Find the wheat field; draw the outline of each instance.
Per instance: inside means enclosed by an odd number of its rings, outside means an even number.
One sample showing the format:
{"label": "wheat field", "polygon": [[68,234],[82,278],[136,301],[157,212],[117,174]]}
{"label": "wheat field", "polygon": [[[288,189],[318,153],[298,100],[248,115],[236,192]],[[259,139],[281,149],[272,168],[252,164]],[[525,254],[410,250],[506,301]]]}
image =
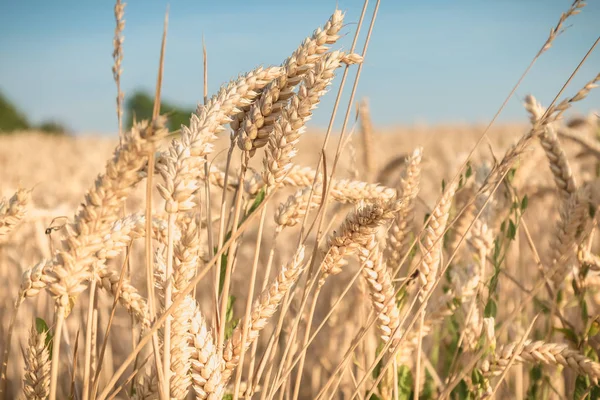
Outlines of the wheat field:
{"label": "wheat field", "polygon": [[[541,105],[532,94],[526,97],[522,108],[530,123],[382,127],[371,118],[368,99],[356,99],[345,116],[340,107],[341,131],[311,128],[309,120],[335,79],[350,79],[339,89],[353,92],[352,80],[368,54],[335,47],[344,26],[344,14],[337,10],[278,66],[259,67],[224,85],[192,114],[188,125],[173,133],[166,130],[166,116],[159,115],[160,84],[153,117],[111,137],[49,136],[32,131],[0,136],[0,222],[2,398],[48,399],[448,399],[503,398],[530,399],[600,398],[600,265],[596,215],[600,202],[600,120],[596,114],[577,115],[577,106],[597,85],[600,73],[581,88],[567,88],[552,104]],[[120,128],[123,98],[120,89],[124,5],[117,0],[114,67]],[[543,54],[585,3],[576,0],[561,17],[533,61]]]}

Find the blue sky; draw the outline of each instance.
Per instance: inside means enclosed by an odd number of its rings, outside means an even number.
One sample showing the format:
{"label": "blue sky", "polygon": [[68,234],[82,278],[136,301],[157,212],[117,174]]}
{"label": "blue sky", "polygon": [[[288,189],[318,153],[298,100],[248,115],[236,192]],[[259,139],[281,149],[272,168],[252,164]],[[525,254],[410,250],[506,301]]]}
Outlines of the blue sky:
{"label": "blue sky", "polygon": [[[382,0],[358,90],[358,97],[369,96],[374,122],[385,127],[397,124],[489,121],[571,1],[565,0],[425,1]],[[3,1],[0,5],[0,90],[28,114],[33,122],[51,119],[62,121],[74,131],[112,134],[116,131],[115,88],[112,78],[112,40],[114,32],[113,2],[109,1],[30,1]],[[338,47],[349,49],[361,9],[362,0],[260,1],[197,1],[171,0],[167,43],[163,99],[192,108],[202,99],[202,34],[205,38],[209,55],[209,93],[214,93],[219,85],[259,65],[278,65],[317,27],[326,22],[336,5],[346,12],[344,35]],[[571,27],[537,63],[500,118],[505,121],[524,121],[527,117],[520,104],[525,94],[532,93],[545,105],[550,102],[600,33],[600,1],[591,1],[581,14],[570,20]],[[163,20],[167,2],[154,0],[131,0],[127,2],[122,83],[126,96],[139,88],[152,90],[155,83]],[[565,94],[572,94],[600,71],[600,49],[596,49]],[[317,127],[326,126],[335,94],[329,93],[310,124]],[[600,93],[596,90],[576,110],[600,109]],[[369,18],[374,4],[371,0]]]}

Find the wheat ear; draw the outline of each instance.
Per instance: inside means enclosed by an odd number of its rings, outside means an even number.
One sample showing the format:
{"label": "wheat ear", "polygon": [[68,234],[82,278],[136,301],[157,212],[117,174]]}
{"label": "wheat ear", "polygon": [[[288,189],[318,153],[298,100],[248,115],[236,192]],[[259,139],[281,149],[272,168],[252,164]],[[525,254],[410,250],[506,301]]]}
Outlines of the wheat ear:
{"label": "wheat ear", "polygon": [[291,160],[297,153],[296,145],[300,136],[304,132],[306,123],[312,115],[312,111],[318,106],[320,99],[326,92],[334,77],[334,72],[345,59],[347,64],[362,62],[361,57],[355,54],[347,55],[342,52],[334,51],[318,59],[313,68],[308,71],[304,77],[297,93],[292,96],[288,103],[280,113],[280,116],[274,124],[272,132],[268,135],[268,145],[265,153],[263,178],[268,187],[281,182],[291,167]]}
{"label": "wheat ear", "polygon": [[428,294],[433,288],[438,278],[439,265],[441,260],[441,256],[443,243],[442,241],[448,219],[453,197],[457,187],[457,183],[451,183],[446,189],[442,197],[437,205],[432,212],[429,222],[425,230],[425,234],[423,238],[422,247],[423,256],[419,268],[419,277],[421,285],[420,298],[425,299]]}
{"label": "wheat ear", "polygon": [[27,208],[31,195],[31,190],[19,188],[9,200],[3,199],[0,203],[0,243],[5,240],[5,238],[24,218],[26,214]]}
{"label": "wheat ear", "polygon": [[553,273],[551,277],[555,285],[561,285],[569,272],[568,266],[572,257],[575,253],[576,243],[578,238],[585,234],[585,227],[587,224],[590,207],[592,203],[592,188],[590,184],[586,184],[573,193],[565,203],[561,207],[559,220],[556,226],[555,232],[551,240],[552,265],[550,269]]}
{"label": "wheat ear", "polygon": [[259,298],[255,301],[248,324],[248,331],[245,343],[241,343],[243,322],[240,322],[233,332],[232,336],[227,342],[225,346],[223,357],[225,361],[225,368],[223,372],[223,383],[227,382],[231,376],[239,361],[239,356],[243,347],[247,350],[253,342],[257,339],[260,332],[266,325],[268,321],[275,313],[279,305],[286,293],[288,293],[299,277],[302,270],[302,263],[304,256],[304,247],[299,247],[291,262],[282,267],[275,281],[266,289],[260,294]]}
{"label": "wheat ear", "polygon": [[398,212],[393,221],[386,239],[386,257],[388,267],[395,271],[400,265],[401,260],[406,254],[409,242],[409,237],[411,226],[414,216],[414,200],[417,196],[419,192],[421,170],[422,148],[417,148],[413,152],[406,160],[406,168],[403,172],[399,188],[399,193],[406,200],[403,206]]}
{"label": "wheat ear", "polygon": [[191,367],[190,374],[194,391],[197,399],[221,399],[224,394],[225,388],[223,381],[222,372],[224,368],[224,362],[216,348],[213,337],[197,305],[192,318],[190,330],[191,336],[190,342],[191,352]]}
{"label": "wheat ear", "polygon": [[517,342],[511,343],[500,347],[491,361],[484,363],[484,372],[492,375],[496,375],[501,373],[511,359],[515,357],[515,361],[521,363],[525,362],[538,364],[553,365],[560,365],[570,369],[579,374],[588,376],[596,385],[600,376],[600,363],[594,361],[580,353],[579,351],[571,349],[566,344],[554,343],[548,343],[541,341],[534,341],[526,340],[519,353],[515,356],[515,352],[519,347]]}
{"label": "wheat ear", "polygon": [[[189,372],[191,368],[193,349],[190,345],[191,326],[196,303],[192,295],[186,295],[185,299],[175,310],[172,315],[171,346],[171,373],[170,386],[171,398],[184,399],[192,382]],[[176,295],[186,287],[194,276],[200,259],[200,242],[196,225],[193,219],[183,222],[181,238],[174,247],[173,284],[173,294]]]}
{"label": "wheat ear", "polygon": [[47,342],[48,332],[44,330],[38,332],[34,323],[30,331],[28,346],[25,352],[25,373],[23,381],[25,387],[23,387],[25,398],[29,400],[44,400],[48,398],[50,391],[50,377],[51,367],[49,345]]}
{"label": "wheat ear", "polygon": [[306,39],[282,65],[283,73],[266,86],[261,95],[249,109],[240,113],[233,119],[232,128],[237,134],[239,147],[247,152],[247,157],[253,156],[257,148],[265,146],[268,142],[274,123],[279,117],[287,101],[292,97],[295,86],[300,83],[304,75],[314,67],[314,63],[328,50],[327,44],[334,44],[339,38],[338,33],[343,23],[343,12],[336,10],[323,28],[316,29],[312,36]]}
{"label": "wheat ear", "polygon": [[[577,186],[565,152],[559,140],[555,130],[553,124],[547,124],[540,136],[540,141],[543,148],[548,159],[551,171],[554,177],[554,180],[560,192],[560,196],[563,201],[567,201],[570,195],[575,191]],[[525,98],[525,107],[530,114],[531,123],[534,124],[541,119],[544,114],[545,110],[537,100],[530,95]]]}
{"label": "wheat ear", "polygon": [[[379,328],[382,340],[387,343],[390,340],[400,324],[400,311],[396,303],[395,292],[391,277],[390,272],[385,264],[378,244],[374,234],[370,238],[365,246],[359,249],[359,259],[363,266],[362,273],[368,285],[371,301],[377,315]],[[393,345],[389,348],[393,350],[395,346]]]}
{"label": "wheat ear", "polygon": [[[322,202],[322,194],[323,188],[322,184],[316,184],[313,191],[312,186],[306,187],[297,191],[295,194],[290,196],[286,202],[281,204],[275,213],[275,221],[279,231],[286,227],[294,226],[302,221],[304,215],[311,210],[318,208]],[[331,185],[330,194],[333,199],[340,203],[346,204],[347,203],[357,204],[363,201],[392,201],[397,195],[396,190],[379,185],[359,181],[347,180],[332,180]]]}
{"label": "wheat ear", "polygon": [[69,228],[70,234],[64,243],[65,250],[59,251],[50,264],[47,274],[43,275],[50,293],[61,305],[65,306],[69,305],[69,298],[75,298],[87,287],[86,282],[92,278],[92,271],[89,266],[98,259],[94,255],[102,246],[103,236],[110,230],[113,223],[117,220],[123,202],[134,187],[143,177],[141,172],[146,162],[146,149],[149,144],[144,138],[150,130],[158,133],[158,138],[165,134],[164,119],[156,122],[157,126],[151,127],[146,121],[133,127],[124,138],[123,144],[118,147],[112,160],[107,163],[106,173],[98,177],[93,188],[88,191],[85,198],[85,202],[76,215],[74,222]]}
{"label": "wheat ear", "polygon": [[365,247],[369,244],[371,239],[376,233],[379,227],[393,218],[395,213],[403,206],[403,200],[397,200],[388,203],[379,201],[361,206],[348,215],[340,227],[328,239],[328,249],[320,266],[320,270],[322,274],[319,284],[319,287],[323,285],[328,276],[340,273],[344,265],[346,264],[345,257],[357,253],[361,247]]}

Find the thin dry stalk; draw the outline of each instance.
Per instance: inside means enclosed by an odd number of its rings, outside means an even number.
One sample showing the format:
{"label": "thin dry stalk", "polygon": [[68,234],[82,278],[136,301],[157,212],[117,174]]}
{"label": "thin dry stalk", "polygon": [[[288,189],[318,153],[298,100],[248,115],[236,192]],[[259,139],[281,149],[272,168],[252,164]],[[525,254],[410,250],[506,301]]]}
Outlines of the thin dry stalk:
{"label": "thin dry stalk", "polygon": [[116,104],[117,119],[118,123],[119,138],[122,142],[123,128],[122,120],[123,112],[123,104],[124,94],[121,90],[121,78],[122,70],[121,65],[123,58],[123,50],[122,52],[124,38],[123,35],[123,31],[125,27],[124,12],[126,4],[121,2],[121,0],[116,0],[114,9],[115,23],[116,21],[115,32],[113,42],[113,58],[114,62],[112,68],[113,78],[115,82],[117,91]]}
{"label": "thin dry stalk", "polygon": [[[129,250],[127,256],[122,265],[112,306],[106,329],[104,334],[104,338],[96,366],[94,377],[91,397],[95,398],[97,391],[100,377],[100,373],[102,369],[104,358],[109,341],[108,340],[118,302],[120,297],[119,294],[122,288],[125,275],[126,267],[128,260]],[[92,312],[96,307],[90,309]]]}
{"label": "thin dry stalk", "polygon": [[[340,87],[335,102],[327,130],[322,148],[323,157],[319,159],[316,171],[314,185],[319,175],[320,168],[325,165],[325,160],[324,155],[331,132],[347,76],[348,70],[347,65],[342,76]],[[339,156],[342,141],[347,121],[349,117],[351,107],[360,73],[360,65],[359,68],[348,106],[344,123],[340,137],[334,165],[336,164]],[[363,7],[351,47],[350,53],[354,52],[369,0],[365,0]],[[362,57],[364,58],[368,45],[373,24],[375,18],[373,16],[373,20],[369,29],[369,33],[366,39]],[[309,273],[306,281],[307,285],[313,272],[314,264],[316,258],[313,252],[311,267],[309,269]],[[319,222],[318,230],[317,243],[321,240],[322,217]],[[308,294],[308,285],[304,287],[303,300],[303,308]],[[290,336],[292,340],[295,336],[295,330],[299,324],[294,323],[294,330]],[[278,336],[281,329],[281,322],[277,328],[275,336]],[[303,312],[300,312],[296,320],[298,323]],[[375,17],[378,7],[377,5],[374,12]],[[271,367],[266,375],[270,376]],[[286,351],[292,347],[288,344]],[[309,197],[308,203],[311,204],[311,197]],[[305,215],[303,226],[307,219]],[[286,359],[286,352],[282,358]],[[318,248],[315,246],[315,253]],[[322,207],[323,211],[326,207]],[[328,199],[326,194],[325,199]],[[298,381],[297,385],[301,384]],[[276,381],[279,379],[276,377]]]}
{"label": "thin dry stalk", "polygon": [[[254,292],[258,267],[262,237],[266,216],[266,212],[267,208],[265,207],[261,213],[257,236],[256,240],[254,257],[252,265],[251,274],[248,290],[248,299],[244,316],[244,325],[242,328],[242,334],[241,343],[245,343],[247,341],[248,333],[248,325],[250,321],[250,315],[252,308],[251,300],[254,296]],[[238,398],[243,369],[245,353],[246,348],[243,346],[240,353],[239,359],[239,363],[242,367],[238,368],[233,393],[233,397]],[[265,276],[265,280],[267,280],[269,276]]]}
{"label": "thin dry stalk", "polygon": [[365,173],[367,177],[366,181],[370,181],[376,169],[376,165],[373,156],[374,155],[373,148],[374,139],[373,136],[373,127],[369,107],[368,99],[363,99],[358,106],[358,112],[360,120],[360,126],[361,140],[363,148],[363,162],[365,169]]}
{"label": "thin dry stalk", "polygon": [[50,375],[49,400],[56,400],[58,383],[58,377],[60,362],[60,347],[62,340],[62,330],[64,326],[65,316],[66,311],[65,306],[59,303],[55,312],[55,323],[54,338],[52,342],[52,352],[53,356],[51,362],[51,373]]}

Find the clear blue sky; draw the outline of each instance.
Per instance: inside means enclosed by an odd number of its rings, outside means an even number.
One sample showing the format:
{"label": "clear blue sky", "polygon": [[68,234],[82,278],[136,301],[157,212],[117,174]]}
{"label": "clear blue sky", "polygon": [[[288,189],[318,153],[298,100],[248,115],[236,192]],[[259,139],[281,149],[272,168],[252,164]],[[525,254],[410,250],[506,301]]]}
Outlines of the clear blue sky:
{"label": "clear blue sky", "polygon": [[[571,0],[421,1],[382,0],[360,83],[358,96],[369,96],[375,122],[380,125],[407,124],[418,122],[482,122],[490,119],[558,20],[560,13],[569,7]],[[111,74],[114,25],[113,2],[68,0],[56,1],[29,0],[25,1],[3,1],[0,6],[0,89],[36,122],[47,119],[61,120],[76,132],[115,133],[115,88]],[[163,95],[167,101],[192,107],[202,99],[202,37],[204,33],[209,55],[209,93],[213,93],[220,84],[258,65],[280,64],[313,29],[323,24],[337,5],[346,15],[342,48],[349,48],[362,5],[362,0],[262,1],[197,1],[171,0]],[[526,115],[520,104],[525,94],[532,93],[545,104],[549,103],[600,33],[600,1],[591,0],[582,13],[571,20],[572,26],[538,62],[500,118],[506,121],[526,120]],[[138,88],[152,90],[155,82],[166,0],[131,0],[127,2],[122,83],[126,96]],[[583,67],[566,93],[571,94],[600,71],[600,52],[599,48]],[[334,96],[331,92],[310,124],[320,127],[326,125]],[[577,108],[582,111],[600,108],[600,94],[597,90]],[[369,16],[375,2],[371,1]]]}

